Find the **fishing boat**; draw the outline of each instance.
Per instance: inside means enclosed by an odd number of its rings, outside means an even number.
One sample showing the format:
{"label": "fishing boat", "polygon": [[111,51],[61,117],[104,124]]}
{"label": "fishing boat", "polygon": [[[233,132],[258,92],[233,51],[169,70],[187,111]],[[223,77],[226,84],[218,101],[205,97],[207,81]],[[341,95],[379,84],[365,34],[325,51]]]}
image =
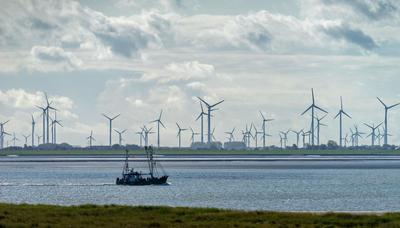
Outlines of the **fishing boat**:
{"label": "fishing boat", "polygon": [[[149,173],[144,173],[134,170],[134,168],[129,168],[128,157],[128,150],[126,150],[126,156],[121,178],[117,177],[116,182],[117,185],[162,185],[167,183],[168,175],[165,174],[165,172],[160,164],[157,164],[153,157],[154,157],[154,152],[152,146],[146,146],[145,149],[149,171]],[[163,175],[159,176],[158,173],[158,166],[163,171]]]}

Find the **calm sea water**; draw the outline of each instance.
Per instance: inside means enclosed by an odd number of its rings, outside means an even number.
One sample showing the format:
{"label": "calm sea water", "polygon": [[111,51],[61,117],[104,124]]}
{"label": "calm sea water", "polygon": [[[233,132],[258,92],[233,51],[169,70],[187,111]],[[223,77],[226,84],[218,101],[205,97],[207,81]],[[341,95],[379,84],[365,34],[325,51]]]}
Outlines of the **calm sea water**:
{"label": "calm sea water", "polygon": [[[163,166],[170,176],[168,186],[118,186],[114,185],[115,178],[121,174],[122,162],[0,162],[0,202],[71,205],[82,204],[160,205],[227,208],[251,210],[306,211],[400,211],[400,161],[280,161],[190,162],[164,162]],[[145,163],[130,163],[141,169],[145,170]]]}

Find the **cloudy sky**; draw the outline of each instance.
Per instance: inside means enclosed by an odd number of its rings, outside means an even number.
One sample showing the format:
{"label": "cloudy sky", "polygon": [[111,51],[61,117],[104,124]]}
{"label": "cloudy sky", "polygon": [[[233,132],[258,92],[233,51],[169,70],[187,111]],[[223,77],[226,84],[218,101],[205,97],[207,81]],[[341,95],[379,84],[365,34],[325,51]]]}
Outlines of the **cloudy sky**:
{"label": "cloudy sky", "polygon": [[[332,138],[338,141],[338,121],[333,119],[340,105],[339,97],[343,96],[345,110],[354,118],[345,120],[346,131],[355,124],[378,123],[383,120],[383,108],[375,96],[390,104],[400,102],[398,86],[400,82],[400,2],[395,0],[219,0],[133,0],[31,1],[27,0],[17,1],[1,0],[0,17],[0,121],[11,120],[4,130],[10,133],[15,132],[22,142],[22,134],[30,134],[30,113],[36,117],[39,134],[40,112],[34,105],[44,105],[43,92],[47,92],[59,112],[64,127],[58,129],[58,141],[87,146],[86,138],[92,129],[98,144],[107,144],[107,122],[101,113],[122,115],[113,123],[116,129],[128,129],[125,137],[126,143],[139,143],[136,133],[143,124],[152,126],[149,122],[157,117],[161,109],[165,110],[163,119],[167,128],[162,130],[162,144],[174,147],[177,143],[175,122],[198,131],[201,123],[194,121],[200,110],[196,95],[212,102],[225,99],[219,110],[215,112],[213,122],[218,140],[225,141],[225,132],[235,127],[240,130],[252,122],[257,126],[261,126],[260,109],[267,116],[276,120],[269,125],[270,143],[278,144],[279,140],[278,131],[290,129],[300,130],[309,126],[309,116],[299,116],[311,103],[311,87],[315,89],[317,104],[330,112],[323,123],[329,125],[320,129],[323,143]],[[390,111],[389,120],[390,143],[400,144],[400,108]],[[189,145],[190,132],[183,135],[183,145]],[[294,135],[289,135],[289,143],[294,143]],[[149,142],[154,143],[156,139],[153,134]],[[361,131],[368,132],[367,128],[361,126]],[[363,143],[369,143],[369,139],[363,139]],[[242,138],[237,131],[236,138]]]}

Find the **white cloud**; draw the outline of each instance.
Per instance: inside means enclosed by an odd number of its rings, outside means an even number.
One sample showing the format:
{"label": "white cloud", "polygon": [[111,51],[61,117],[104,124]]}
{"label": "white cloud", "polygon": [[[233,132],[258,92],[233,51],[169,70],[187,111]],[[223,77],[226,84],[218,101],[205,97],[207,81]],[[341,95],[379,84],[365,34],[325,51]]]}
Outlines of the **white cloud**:
{"label": "white cloud", "polygon": [[216,76],[215,69],[213,65],[201,63],[197,61],[186,61],[188,62],[175,63],[175,62],[165,65],[161,71],[156,71],[144,74],[141,80],[146,81],[151,80],[155,80],[160,83],[166,83],[176,81],[184,81],[203,80],[211,78]]}

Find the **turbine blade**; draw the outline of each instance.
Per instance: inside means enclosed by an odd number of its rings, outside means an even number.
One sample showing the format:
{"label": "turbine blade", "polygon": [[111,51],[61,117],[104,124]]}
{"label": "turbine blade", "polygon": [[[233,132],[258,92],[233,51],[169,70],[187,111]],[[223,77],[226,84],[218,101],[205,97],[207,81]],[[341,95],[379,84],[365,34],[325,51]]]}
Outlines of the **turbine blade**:
{"label": "turbine blade", "polygon": [[340,111],[335,115],[334,119],[335,119],[339,116],[341,112]]}
{"label": "turbine blade", "polygon": [[387,108],[386,104],[378,97],[377,96],[378,101],[386,108]]}
{"label": "turbine blade", "polygon": [[390,109],[399,105],[400,105],[400,103],[396,103],[398,104],[395,104],[391,106],[390,106],[386,109]]}
{"label": "turbine blade", "polygon": [[300,114],[303,115],[310,110],[313,106],[312,104],[311,106],[310,106],[302,113]]}
{"label": "turbine blade", "polygon": [[373,127],[368,124],[365,123],[363,124],[372,129],[374,129],[374,127]]}
{"label": "turbine blade", "polygon": [[207,107],[210,107],[210,105],[205,101],[201,98],[200,97],[196,97],[205,104],[206,104]]}
{"label": "turbine blade", "polygon": [[120,116],[122,114],[120,114],[116,115],[114,118],[110,119],[113,120]]}
{"label": "turbine blade", "polygon": [[224,100],[222,100],[218,102],[210,106],[210,107],[214,107],[224,102]]}
{"label": "turbine blade", "polygon": [[265,119],[265,118],[261,111],[259,111],[263,119],[264,121]]}
{"label": "turbine blade", "polygon": [[328,112],[321,108],[315,105],[313,106],[323,112],[328,113]]}
{"label": "turbine blade", "polygon": [[163,128],[167,128],[165,126],[162,122],[163,121],[159,121],[159,122]]}
{"label": "turbine blade", "polygon": [[342,113],[351,119],[352,117],[344,111],[342,111]]}

